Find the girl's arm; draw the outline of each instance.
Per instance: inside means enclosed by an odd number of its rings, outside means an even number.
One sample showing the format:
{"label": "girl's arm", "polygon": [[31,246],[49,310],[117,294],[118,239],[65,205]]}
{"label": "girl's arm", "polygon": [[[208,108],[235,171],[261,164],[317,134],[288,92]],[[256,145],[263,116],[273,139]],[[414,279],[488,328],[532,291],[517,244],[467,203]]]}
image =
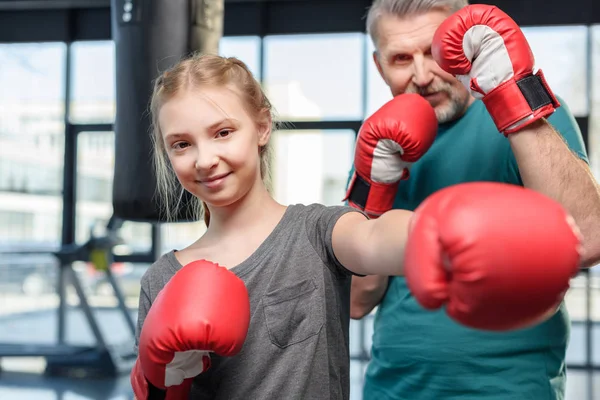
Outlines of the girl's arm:
{"label": "girl's arm", "polygon": [[337,258],[343,266],[355,274],[364,275],[403,275],[403,267],[404,251],[408,236],[408,226],[413,212],[405,210],[392,210],[385,213],[375,220],[368,220],[363,214],[356,212],[351,212],[344,215],[338,220],[333,230],[332,239],[333,250]]}

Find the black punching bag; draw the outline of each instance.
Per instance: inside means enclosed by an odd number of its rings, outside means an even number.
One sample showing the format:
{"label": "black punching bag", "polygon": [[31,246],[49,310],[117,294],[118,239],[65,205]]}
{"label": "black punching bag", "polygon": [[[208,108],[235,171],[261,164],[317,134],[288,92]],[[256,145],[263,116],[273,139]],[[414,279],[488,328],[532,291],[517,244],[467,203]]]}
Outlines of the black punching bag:
{"label": "black punching bag", "polygon": [[[116,52],[116,117],[114,126],[115,136],[115,165],[113,187],[113,211],[115,216],[125,220],[141,222],[160,222],[165,221],[161,212],[159,200],[156,195],[156,180],[152,162],[151,117],[149,113],[149,105],[154,81],[159,73],[176,63],[190,51],[190,33],[192,22],[190,0],[111,0],[112,33]],[[188,206],[183,206],[176,221],[189,221],[190,212]],[[184,202],[189,205],[189,194],[185,191]]]}

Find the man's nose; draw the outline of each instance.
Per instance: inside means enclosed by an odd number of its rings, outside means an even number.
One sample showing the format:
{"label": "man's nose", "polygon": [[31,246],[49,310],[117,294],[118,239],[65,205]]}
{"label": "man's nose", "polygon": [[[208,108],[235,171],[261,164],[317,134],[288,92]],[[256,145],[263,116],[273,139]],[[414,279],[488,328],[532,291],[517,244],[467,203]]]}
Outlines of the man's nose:
{"label": "man's nose", "polygon": [[413,83],[418,87],[426,87],[432,82],[434,75],[432,71],[432,67],[431,63],[436,61],[423,55],[415,55],[413,58]]}

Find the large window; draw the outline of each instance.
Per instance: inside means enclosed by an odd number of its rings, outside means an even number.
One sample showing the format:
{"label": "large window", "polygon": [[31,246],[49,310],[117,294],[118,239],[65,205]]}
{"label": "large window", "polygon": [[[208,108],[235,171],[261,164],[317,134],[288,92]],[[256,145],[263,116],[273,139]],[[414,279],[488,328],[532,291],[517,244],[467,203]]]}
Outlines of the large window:
{"label": "large window", "polygon": [[588,116],[588,70],[589,66],[587,61],[588,51],[588,28],[584,26],[554,26],[552,27],[526,27],[522,29],[531,47],[535,60],[535,66],[542,70],[548,82],[554,93],[561,97],[575,116]]}
{"label": "large window", "polygon": [[112,214],[112,187],[114,168],[114,132],[81,132],[78,136],[77,181],[77,193],[76,200],[77,210],[76,217],[76,242],[83,243],[89,239],[94,226],[107,224]]}
{"label": "large window", "polygon": [[[64,131],[64,109],[65,65],[66,46],[62,43],[0,44],[0,132],[0,251],[35,250],[58,246],[61,240]],[[56,296],[44,297],[34,296],[53,293],[56,273],[56,260],[50,255],[28,256],[0,254],[0,314],[23,312],[55,304]]]}
{"label": "large window", "polygon": [[304,204],[319,203],[329,205],[342,205],[349,173],[352,163],[352,152],[356,133],[351,130],[327,131],[306,131],[294,130],[276,132],[272,140],[275,156],[273,167],[273,181],[274,197],[283,204]]}
{"label": "large window", "polygon": [[34,243],[46,245],[57,245],[60,241],[62,210],[62,179],[64,128],[65,45],[61,43],[39,44],[0,44],[0,161],[0,247],[15,247],[30,246]]}
{"label": "large window", "polygon": [[271,36],[264,38],[264,82],[267,93],[282,119],[289,120],[354,120],[361,119],[363,115],[362,97],[364,35],[357,33],[350,34]]}
{"label": "large window", "polygon": [[[77,164],[76,241],[81,244],[89,239],[91,232],[103,231],[97,227],[105,227],[112,215],[112,186],[114,170],[114,132],[84,132],[78,134]],[[76,124],[113,124],[115,116],[115,50],[113,41],[102,41],[98,42],[79,42],[72,45],[71,105],[70,122]],[[120,249],[125,253],[150,250],[151,244],[151,225],[127,221],[119,234],[127,244]]]}
{"label": "large window", "polygon": [[115,47],[113,41],[100,41],[98,42],[77,42],[72,44],[71,49],[72,53],[71,96],[70,121],[77,124],[96,123],[113,123],[115,116]]}
{"label": "large window", "polygon": [[[71,83],[70,122],[74,124],[113,124],[115,116],[115,50],[113,41],[101,41],[97,42],[76,42],[71,45]],[[110,131],[104,132],[82,132],[78,134],[77,143],[76,241],[81,244],[89,239],[94,226],[105,226],[112,214],[112,185],[114,170],[114,133]]]}
{"label": "large window", "polygon": [[236,57],[246,64],[256,79],[260,81],[261,79],[261,41],[260,37],[252,36],[243,36],[241,37],[224,37],[220,42],[219,47],[219,51],[221,55],[229,57]]}

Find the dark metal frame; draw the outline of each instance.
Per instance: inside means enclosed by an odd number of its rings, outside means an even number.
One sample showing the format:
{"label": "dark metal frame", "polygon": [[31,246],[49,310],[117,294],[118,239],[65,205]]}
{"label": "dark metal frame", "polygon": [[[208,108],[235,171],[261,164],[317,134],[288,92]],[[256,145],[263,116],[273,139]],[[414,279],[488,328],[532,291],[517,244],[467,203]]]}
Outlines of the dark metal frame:
{"label": "dark metal frame", "polygon": [[[372,0],[225,0],[226,11],[223,31],[226,36],[247,35],[261,36],[279,34],[354,32],[365,32],[365,14]],[[110,0],[0,0],[0,43],[61,41],[66,42],[84,40],[110,40],[111,33]],[[592,7],[595,0],[575,0],[565,7],[564,0],[530,0],[525,3],[519,0],[501,0],[489,1],[475,0],[470,3],[482,3],[498,5],[522,26],[561,25],[590,25],[600,23],[600,9]]]}

